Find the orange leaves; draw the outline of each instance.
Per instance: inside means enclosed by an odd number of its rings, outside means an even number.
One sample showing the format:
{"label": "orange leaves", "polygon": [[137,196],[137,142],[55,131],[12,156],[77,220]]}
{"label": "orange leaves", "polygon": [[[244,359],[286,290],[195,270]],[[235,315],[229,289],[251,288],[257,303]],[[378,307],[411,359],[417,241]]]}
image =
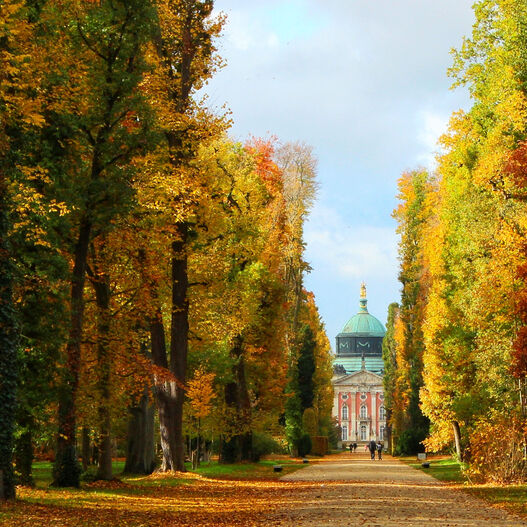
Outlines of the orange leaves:
{"label": "orange leaves", "polygon": [[256,166],[255,165],[256,172],[262,179],[265,183],[270,193],[274,195],[278,194],[280,192],[282,185],[282,173],[276,164],[273,158],[274,154],[274,145],[272,140],[264,140],[260,138],[254,138],[246,147],[253,156]]}
{"label": "orange leaves", "polygon": [[515,186],[517,190],[512,190],[515,194],[523,200],[527,199],[527,142],[523,141],[509,155],[503,170],[504,174],[512,179],[512,182]]}

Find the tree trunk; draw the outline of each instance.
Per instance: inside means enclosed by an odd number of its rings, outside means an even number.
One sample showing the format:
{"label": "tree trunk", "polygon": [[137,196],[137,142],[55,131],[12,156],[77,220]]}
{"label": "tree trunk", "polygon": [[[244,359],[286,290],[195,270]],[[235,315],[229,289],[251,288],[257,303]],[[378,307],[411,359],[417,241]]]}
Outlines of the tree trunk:
{"label": "tree trunk", "polygon": [[[162,457],[160,471],[176,470],[176,465],[175,416],[174,404],[175,398],[175,382],[161,379],[155,379],[155,391],[159,420]],[[168,362],[166,348],[165,333],[161,309],[159,307],[155,317],[150,323],[151,345],[152,359],[155,365],[168,370]]]}
{"label": "tree trunk", "polygon": [[386,409],[386,425],[385,430],[386,440],[388,451],[392,456],[393,454],[393,443],[391,419],[392,417],[392,412],[390,409]]}
{"label": "tree trunk", "polygon": [[177,463],[177,457],[176,436],[175,432],[176,428],[175,419],[175,383],[171,381],[167,381],[156,386],[156,390],[160,429],[160,438],[162,453],[162,458],[160,471],[164,472],[172,470],[179,470]]}
{"label": "tree trunk", "polygon": [[178,239],[172,243],[172,303],[170,368],[178,382],[173,384],[174,392],[173,418],[175,449],[175,470],[185,471],[184,460],[183,413],[183,405],[185,397],[184,384],[186,380],[188,347],[188,335],[189,323],[188,318],[189,310],[188,297],[188,274],[187,251],[188,225],[184,223],[178,223]]}
{"label": "tree trunk", "polygon": [[155,467],[154,438],[154,407],[149,401],[148,395],[146,393],[141,398],[138,405],[130,408],[130,415],[127,438],[127,452],[124,472],[135,474],[151,474]]}
{"label": "tree trunk", "polygon": [[58,433],[56,457],[53,472],[53,485],[61,487],[79,487],[81,469],[77,459],[76,444],[76,412],[75,403],[78,389],[84,309],[84,288],[86,273],[87,256],[92,224],[84,218],[81,223],[74,256],[74,264],[71,285],[71,312],[70,327],[66,351],[66,362],[62,381],[59,391],[58,426]]}
{"label": "tree trunk", "polygon": [[32,475],[32,464],[34,459],[33,436],[32,431],[35,425],[34,419],[30,412],[19,408],[18,417],[18,424],[25,431],[16,439],[15,446],[15,451],[14,456],[18,482],[23,485],[34,486],[34,481]]}
{"label": "tree trunk", "polygon": [[454,435],[456,454],[460,462],[463,462],[463,452],[461,442],[461,435],[459,423],[460,422],[454,421],[452,423]]}
{"label": "tree trunk", "polygon": [[110,281],[107,274],[103,273],[91,280],[95,290],[97,309],[97,357],[98,379],[97,385],[98,395],[98,406],[99,430],[98,445],[99,449],[98,468],[96,478],[109,481],[113,478],[112,465],[111,422],[110,408],[111,402],[111,377],[112,361],[110,345]]}
{"label": "tree trunk", "polygon": [[17,378],[17,355],[18,335],[13,298],[13,272],[8,241],[9,232],[7,187],[4,175],[0,171],[0,388],[0,499],[15,499],[15,486],[12,460],[14,427],[15,423]]}
{"label": "tree trunk", "polygon": [[201,420],[202,419],[198,418],[197,429],[197,437],[196,452],[196,456],[195,463],[193,463],[193,469],[197,469],[200,465],[201,449]]}
{"label": "tree trunk", "polygon": [[252,460],[252,433],[250,429],[251,411],[250,400],[246,381],[245,366],[243,354],[243,337],[239,336],[234,339],[231,351],[231,356],[235,361],[233,368],[233,382],[227,384],[225,388],[225,401],[227,406],[235,410],[236,416],[236,422],[232,423],[236,429],[240,430],[240,433],[222,441],[222,447],[220,453],[220,461],[224,463],[229,463]]}
{"label": "tree trunk", "polygon": [[82,429],[82,441],[81,445],[82,465],[83,471],[86,472],[90,463],[90,440],[89,429],[85,425]]}

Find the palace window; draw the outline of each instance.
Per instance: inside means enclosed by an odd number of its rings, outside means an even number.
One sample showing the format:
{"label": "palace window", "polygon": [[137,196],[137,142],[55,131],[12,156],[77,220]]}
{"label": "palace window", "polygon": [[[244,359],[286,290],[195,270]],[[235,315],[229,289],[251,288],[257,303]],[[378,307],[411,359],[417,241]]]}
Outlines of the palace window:
{"label": "palace window", "polygon": [[343,405],[342,410],[342,420],[347,420],[348,418],[348,409],[347,405]]}
{"label": "palace window", "polygon": [[386,427],[382,426],[380,428],[380,440],[383,441],[384,439],[385,432],[385,428]]}
{"label": "palace window", "polygon": [[366,436],[366,430],[367,432],[366,426],[362,425],[360,428],[360,437],[361,441],[365,441],[367,439]]}
{"label": "palace window", "polygon": [[342,426],[342,440],[345,441],[348,439],[348,430],[347,426]]}
{"label": "palace window", "polygon": [[360,408],[360,418],[367,418],[367,409],[365,405],[362,405]]}
{"label": "palace window", "polygon": [[385,415],[385,408],[384,406],[380,406],[379,411],[379,418],[380,420],[384,420],[386,418]]}

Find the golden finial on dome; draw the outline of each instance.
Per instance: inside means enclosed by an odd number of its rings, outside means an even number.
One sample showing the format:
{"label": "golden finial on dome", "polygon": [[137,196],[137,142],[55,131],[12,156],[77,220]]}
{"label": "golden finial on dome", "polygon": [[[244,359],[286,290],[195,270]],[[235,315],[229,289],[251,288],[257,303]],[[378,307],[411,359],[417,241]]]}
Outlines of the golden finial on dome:
{"label": "golden finial on dome", "polygon": [[366,285],[363,281],[361,284],[360,293],[360,298],[362,299],[366,299]]}

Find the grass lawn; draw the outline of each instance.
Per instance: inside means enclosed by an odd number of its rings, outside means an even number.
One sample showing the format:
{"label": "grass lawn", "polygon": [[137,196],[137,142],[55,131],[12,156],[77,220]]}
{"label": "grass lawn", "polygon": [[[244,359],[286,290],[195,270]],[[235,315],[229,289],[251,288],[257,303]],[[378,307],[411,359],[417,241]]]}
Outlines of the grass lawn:
{"label": "grass lawn", "polygon": [[421,465],[422,462],[417,462],[415,457],[401,457],[400,459],[411,466],[427,473],[441,481],[452,483],[464,483],[466,480],[462,472],[462,465],[458,462],[451,458],[446,458],[442,457],[434,459],[433,457],[426,460],[430,463],[430,468],[423,468]]}
{"label": "grass lawn", "polygon": [[426,460],[430,463],[430,468],[422,468],[421,462],[417,462],[415,457],[401,457],[399,459],[417,469],[427,473],[439,480],[463,489],[473,495],[486,501],[496,507],[503,508],[515,513],[523,515],[527,515],[527,484],[518,485],[478,484],[471,482],[464,476],[461,464],[451,458],[438,457],[434,458],[433,456]]}
{"label": "grass lawn", "polygon": [[[201,463],[201,465],[195,472],[203,476],[211,478],[230,478],[234,479],[245,478],[254,478],[275,479],[298,470],[304,466],[299,460],[291,459],[283,459],[277,460],[269,459],[254,463],[220,464],[214,461],[206,463]],[[282,465],[282,471],[274,473],[273,468],[276,465]],[[190,472],[190,463],[187,468]]]}

